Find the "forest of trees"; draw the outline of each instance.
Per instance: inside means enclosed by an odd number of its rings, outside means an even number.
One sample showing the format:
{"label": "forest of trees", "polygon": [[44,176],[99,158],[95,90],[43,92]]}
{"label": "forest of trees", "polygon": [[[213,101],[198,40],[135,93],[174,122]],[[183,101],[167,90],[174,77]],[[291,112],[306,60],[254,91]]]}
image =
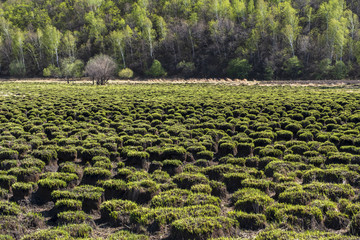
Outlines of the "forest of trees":
{"label": "forest of trees", "polygon": [[[1,0],[0,5],[0,76],[27,77],[37,76],[54,77],[82,77],[85,64],[93,57],[99,54],[109,55],[116,61],[120,75],[131,76],[133,71],[136,76],[155,76],[204,77],[223,77],[257,79],[330,79],[357,78],[360,74],[360,26],[358,17],[360,13],[360,2],[356,0],[11,0],[5,1]],[[151,70],[154,66],[159,68],[161,75]]]}

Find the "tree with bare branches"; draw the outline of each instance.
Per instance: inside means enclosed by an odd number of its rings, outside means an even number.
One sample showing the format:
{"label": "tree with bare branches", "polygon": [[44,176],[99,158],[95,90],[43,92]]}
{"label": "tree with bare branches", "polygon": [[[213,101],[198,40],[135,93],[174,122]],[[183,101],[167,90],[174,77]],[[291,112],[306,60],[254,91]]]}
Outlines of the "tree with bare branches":
{"label": "tree with bare branches", "polygon": [[105,85],[114,74],[116,69],[116,64],[114,60],[110,57],[106,55],[102,54],[96,56],[89,60],[85,68],[85,74],[91,78],[93,82],[94,85],[95,84],[95,80],[97,85]]}

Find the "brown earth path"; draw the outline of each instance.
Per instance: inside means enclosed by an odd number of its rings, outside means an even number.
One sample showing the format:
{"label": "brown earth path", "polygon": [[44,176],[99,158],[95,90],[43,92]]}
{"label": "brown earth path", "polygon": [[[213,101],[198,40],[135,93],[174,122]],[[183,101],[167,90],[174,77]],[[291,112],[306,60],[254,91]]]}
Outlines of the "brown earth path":
{"label": "brown earth path", "polygon": [[[223,79],[207,78],[209,79],[201,78],[186,79],[178,78],[168,78],[164,79],[143,79],[123,80],[115,79],[109,81],[109,84],[174,84],[192,84],[199,83],[204,84],[227,85],[248,85],[271,86],[280,86],[284,85],[297,86],[343,86],[349,85],[354,86],[360,86],[360,80],[276,80],[266,81],[250,80],[231,79],[227,78]],[[64,79],[58,78],[25,78],[21,79],[9,78],[0,78],[0,82],[16,82],[43,83],[61,83],[65,84],[68,82]],[[85,83],[90,84],[93,82],[87,78],[82,78],[69,82],[72,84],[76,83],[77,84]]]}

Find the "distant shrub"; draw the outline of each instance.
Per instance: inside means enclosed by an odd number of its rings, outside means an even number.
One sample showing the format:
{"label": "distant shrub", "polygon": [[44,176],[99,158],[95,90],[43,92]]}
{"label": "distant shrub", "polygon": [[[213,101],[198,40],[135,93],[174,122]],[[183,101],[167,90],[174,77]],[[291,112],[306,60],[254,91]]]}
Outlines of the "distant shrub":
{"label": "distant shrub", "polygon": [[177,70],[181,71],[181,74],[185,77],[190,77],[194,72],[196,68],[195,69],[195,64],[192,62],[188,62],[183,61],[179,62],[176,66]]}
{"label": "distant shrub", "polygon": [[48,67],[43,69],[43,76],[46,77],[53,77],[57,78],[62,76],[60,68],[55,66],[56,65],[50,64]]}
{"label": "distant shrub", "polygon": [[297,56],[293,56],[285,61],[284,64],[283,68],[285,75],[291,79],[295,79],[299,77],[301,75],[303,66],[302,65],[301,61],[299,60]]}
{"label": "distant shrub", "polygon": [[167,75],[166,71],[164,69],[159,61],[155,59],[152,64],[151,66],[145,73],[147,76],[156,78],[157,77],[163,77]]}
{"label": "distant shrub", "polygon": [[132,79],[134,75],[133,71],[129,68],[123,68],[125,69],[121,69],[118,73],[118,77],[121,79]]}
{"label": "distant shrub", "polygon": [[336,61],[335,65],[332,68],[330,72],[331,77],[332,79],[341,80],[346,78],[348,74],[348,68],[343,61],[339,60],[340,61]]}
{"label": "distant shrub", "polygon": [[236,59],[232,59],[228,64],[226,71],[228,76],[232,78],[238,78],[243,79],[248,77],[248,75],[252,69],[252,67],[249,63],[247,59],[235,58]]}
{"label": "distant shrub", "polygon": [[24,62],[17,60],[15,60],[11,62],[9,66],[10,75],[14,77],[24,77],[26,74],[26,67]]}

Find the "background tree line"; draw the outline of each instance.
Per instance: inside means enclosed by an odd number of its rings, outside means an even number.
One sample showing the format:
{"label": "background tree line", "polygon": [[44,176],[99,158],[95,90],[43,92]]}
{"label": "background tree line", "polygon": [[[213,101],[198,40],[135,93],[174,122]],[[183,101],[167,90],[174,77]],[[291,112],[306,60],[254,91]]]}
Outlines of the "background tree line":
{"label": "background tree line", "polygon": [[129,77],[134,73],[139,76],[153,76],[212,77],[252,78],[261,79],[324,79],[357,78],[360,73],[360,52],[359,25],[360,3],[354,0],[120,0],[9,0],[0,2],[0,76],[28,76],[79,77],[83,75],[84,65],[93,57],[99,54],[106,54],[115,59],[120,76]]}

